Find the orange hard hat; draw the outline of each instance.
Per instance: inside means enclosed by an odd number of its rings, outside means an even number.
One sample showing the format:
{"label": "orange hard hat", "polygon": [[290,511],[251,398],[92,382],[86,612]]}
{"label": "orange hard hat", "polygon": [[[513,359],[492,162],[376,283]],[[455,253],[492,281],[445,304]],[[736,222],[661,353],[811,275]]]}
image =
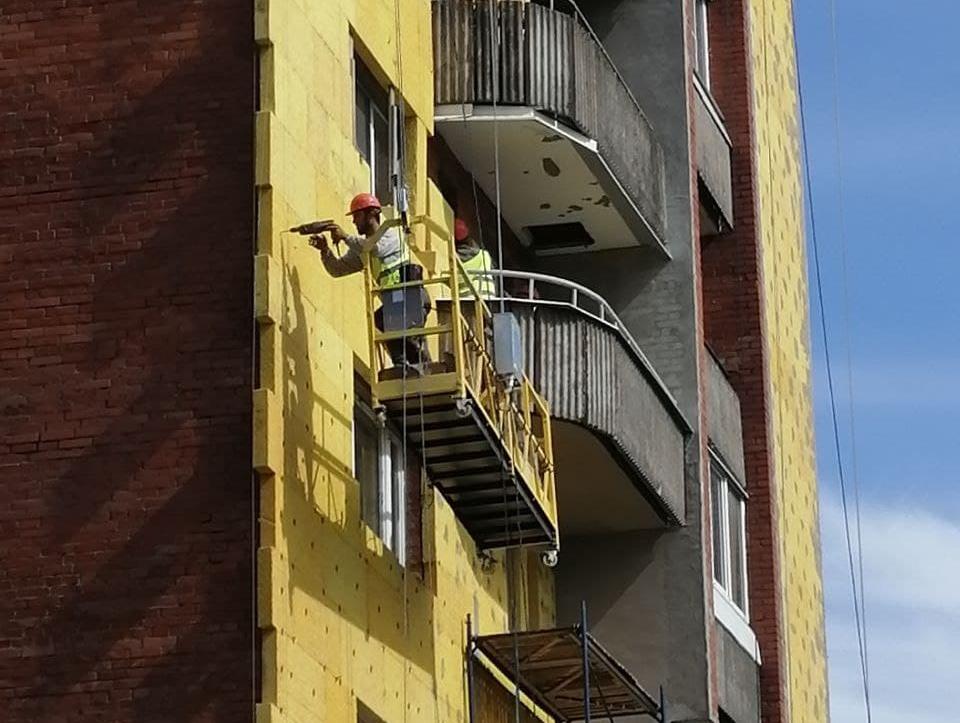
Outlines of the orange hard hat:
{"label": "orange hard hat", "polygon": [[351,201],[348,214],[352,215],[360,211],[372,208],[379,210],[383,207],[377,197],[370,193],[359,193]]}
{"label": "orange hard hat", "polygon": [[458,217],[455,221],[454,230],[454,237],[457,242],[464,240],[470,235],[470,230],[468,224],[463,220]]}

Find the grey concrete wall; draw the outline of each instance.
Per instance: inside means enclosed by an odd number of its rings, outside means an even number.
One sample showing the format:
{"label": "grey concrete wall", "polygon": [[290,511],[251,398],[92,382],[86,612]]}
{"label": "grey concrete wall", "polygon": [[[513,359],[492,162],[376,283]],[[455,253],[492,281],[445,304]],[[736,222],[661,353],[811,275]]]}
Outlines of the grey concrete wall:
{"label": "grey concrete wall", "polygon": [[737,476],[737,480],[742,486],[746,487],[746,479],[740,402],[738,397],[719,364],[712,355],[708,355],[707,374],[707,398],[709,438],[731,471]]}
{"label": "grey concrete wall", "polygon": [[[664,150],[666,189],[666,245],[673,259],[665,262],[640,249],[540,259],[538,269],[577,280],[603,294],[612,304],[679,403],[684,416],[694,425],[699,419],[699,361],[702,343],[698,332],[697,259],[695,252],[695,206],[691,196],[692,162],[688,131],[688,79],[684,45],[684,3],[673,0],[596,0],[581,6],[645,111]],[[649,686],[665,685],[672,720],[711,720],[708,635],[714,620],[707,601],[701,520],[700,433],[698,429],[688,442],[686,460],[685,527],[667,532],[574,540],[564,537],[558,581],[558,611],[562,622],[574,621],[581,596],[587,598],[601,639]]]}
{"label": "grey concrete wall", "polygon": [[733,226],[733,199],[731,165],[731,146],[703,98],[696,92],[694,103],[696,135],[696,159],[699,176],[709,192],[728,225]]}
{"label": "grey concrete wall", "polygon": [[757,664],[753,659],[720,623],[715,623],[717,629],[718,647],[718,664],[719,704],[723,711],[737,723],[760,723],[760,696]]}

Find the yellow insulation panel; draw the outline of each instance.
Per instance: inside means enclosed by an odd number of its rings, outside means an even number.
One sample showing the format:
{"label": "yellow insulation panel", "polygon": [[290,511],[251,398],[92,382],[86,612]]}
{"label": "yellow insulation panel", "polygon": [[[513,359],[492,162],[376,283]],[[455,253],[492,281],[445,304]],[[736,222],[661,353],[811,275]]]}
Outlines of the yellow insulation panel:
{"label": "yellow insulation panel", "polygon": [[[405,569],[361,519],[359,486],[352,472],[354,373],[368,364],[367,313],[361,276],[331,279],[306,239],[282,231],[303,222],[333,217],[351,231],[345,211],[353,194],[369,189],[369,169],[354,144],[354,51],[385,81],[401,92],[406,104],[407,176],[413,214],[429,213],[449,226],[453,216],[426,175],[426,145],[432,129],[433,90],[430,4],[419,0],[256,0],[255,34],[260,62],[260,105],[255,118],[258,225],[255,304],[259,343],[259,386],[254,399],[255,466],[260,476],[260,541],[258,557],[258,621],[262,634],[262,701],[256,710],[259,723],[356,722],[359,702],[388,722],[466,721],[465,620],[472,613],[481,633],[507,630],[507,584],[503,554],[485,572],[473,543],[439,494],[423,489],[423,570]],[[533,618],[552,624],[552,601],[536,600]],[[416,244],[433,253],[433,241],[424,232]],[[551,592],[552,581],[539,581],[535,589]]]}
{"label": "yellow insulation panel", "polygon": [[772,0],[751,3],[752,51],[754,65],[759,207],[764,279],[766,336],[770,355],[771,413],[774,464],[778,489],[778,515],[780,528],[788,706],[792,723],[821,723],[828,719],[827,680],[817,486],[813,432],[808,303],[796,62],[791,0]]}

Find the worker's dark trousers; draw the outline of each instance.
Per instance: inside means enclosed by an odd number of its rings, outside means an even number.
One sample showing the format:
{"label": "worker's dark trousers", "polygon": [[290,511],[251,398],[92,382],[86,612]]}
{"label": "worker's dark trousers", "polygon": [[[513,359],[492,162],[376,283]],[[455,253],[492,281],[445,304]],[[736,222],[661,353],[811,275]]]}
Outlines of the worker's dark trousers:
{"label": "worker's dark trousers", "polygon": [[[405,363],[417,364],[429,361],[429,354],[423,337],[415,337],[408,339],[398,339],[385,342],[388,352],[394,365],[401,365]],[[422,266],[414,264],[404,264],[400,269],[401,283],[422,280],[423,276]],[[374,319],[376,327],[380,332],[384,331],[384,311],[382,308],[375,310]],[[421,296],[424,320],[431,307],[430,298],[421,287]],[[414,329],[424,326],[420,317],[410,322],[408,328]],[[412,312],[411,316],[420,316]]]}

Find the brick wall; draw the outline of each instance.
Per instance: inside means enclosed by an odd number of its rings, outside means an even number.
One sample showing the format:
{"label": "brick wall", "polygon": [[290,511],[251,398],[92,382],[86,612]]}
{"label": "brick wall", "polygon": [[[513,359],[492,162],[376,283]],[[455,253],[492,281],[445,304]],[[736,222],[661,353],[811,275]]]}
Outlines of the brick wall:
{"label": "brick wall", "polygon": [[0,719],[7,721],[139,721],[250,720],[253,696],[251,427],[252,321],[252,125],[254,77],[251,10],[226,1],[4,0],[0,13],[0,252]]}
{"label": "brick wall", "polygon": [[705,241],[702,251],[704,314],[707,342],[718,355],[741,401],[747,489],[750,495],[747,511],[748,565],[751,624],[759,639],[762,661],[760,682],[763,722],[778,723],[786,720],[785,660],[781,600],[780,561],[776,495],[772,465],[768,395],[769,385],[764,328],[760,229],[758,219],[753,82],[746,0],[723,0],[710,5],[711,87],[733,141],[732,169],[735,231]]}

